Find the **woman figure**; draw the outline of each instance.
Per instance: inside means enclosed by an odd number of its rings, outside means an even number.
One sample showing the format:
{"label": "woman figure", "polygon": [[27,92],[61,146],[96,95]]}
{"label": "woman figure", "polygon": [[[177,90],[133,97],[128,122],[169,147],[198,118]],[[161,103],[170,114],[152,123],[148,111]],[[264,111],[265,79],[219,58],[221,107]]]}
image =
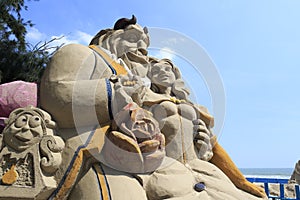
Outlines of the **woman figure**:
{"label": "woman figure", "polygon": [[154,117],[159,123],[160,128],[166,139],[166,152],[167,156],[171,157],[185,164],[189,164],[194,171],[202,170],[201,162],[197,157],[203,160],[207,160],[222,170],[235,186],[256,196],[265,197],[264,190],[247,181],[235,165],[226,152],[217,142],[210,129],[213,125],[213,119],[206,111],[203,107],[198,107],[188,100],[189,91],[185,88],[178,69],[173,65],[171,61],[167,59],[157,60],[153,59],[151,68],[148,74],[148,76],[151,81],[151,87],[142,98],[143,106],[152,112]]}
{"label": "woman figure", "polygon": [[[213,125],[213,117],[208,114],[204,107],[198,107],[190,102],[188,99],[189,92],[185,87],[178,68],[173,65],[171,61],[167,59],[157,60],[151,60],[152,66],[148,74],[151,81],[151,90],[147,91],[142,101],[144,107],[146,107],[153,113],[154,117],[160,124],[161,131],[165,134],[167,144],[166,148],[168,156],[180,161],[180,162],[185,163],[198,157],[199,158],[207,161],[211,159],[212,155],[212,150],[210,142],[212,135],[211,131],[209,130]],[[193,145],[193,141],[195,141],[195,146]]]}

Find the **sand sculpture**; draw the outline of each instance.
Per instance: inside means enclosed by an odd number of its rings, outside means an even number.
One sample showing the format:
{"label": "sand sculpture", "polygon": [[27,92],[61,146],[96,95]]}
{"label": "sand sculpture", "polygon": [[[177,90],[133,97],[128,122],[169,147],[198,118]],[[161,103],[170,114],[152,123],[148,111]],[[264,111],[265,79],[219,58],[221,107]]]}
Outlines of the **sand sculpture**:
{"label": "sand sculpture", "polygon": [[[218,143],[212,132],[214,124],[213,118],[204,107],[195,104],[189,100],[189,92],[185,87],[178,68],[168,59],[156,59],[146,54],[150,39],[147,28],[143,28],[136,23],[134,15],[131,20],[123,18],[117,21],[112,29],[101,30],[92,40],[89,47],[77,44],[72,44],[61,48],[52,58],[44,73],[40,87],[40,99],[41,109],[32,107],[14,111],[11,115],[4,130],[0,157],[2,164],[0,191],[5,186],[16,192],[5,195],[9,199],[18,199],[16,186],[22,174],[18,170],[18,161],[30,152],[32,156],[32,169],[38,178],[33,179],[34,183],[44,185],[39,193],[27,198],[36,199],[66,199],[112,199],[116,200],[133,199],[139,200],[174,199],[218,199],[222,200],[261,199],[266,198],[263,189],[247,182],[225,151]],[[32,134],[26,133],[23,137],[15,131],[17,126],[23,131],[19,124],[26,126],[39,127],[39,130],[32,129]],[[28,191],[32,190],[31,186],[20,185]],[[44,142],[44,138],[52,141],[53,145]],[[47,131],[55,129],[55,135]],[[36,126],[38,118],[43,120]],[[9,158],[17,158],[13,161],[8,161]],[[19,142],[14,142],[15,137]]]}
{"label": "sand sculpture", "polygon": [[25,198],[32,199],[46,199],[57,187],[57,183],[55,179],[55,174],[62,162],[61,153],[64,147],[64,141],[59,137],[54,135],[55,122],[51,120],[50,115],[38,108],[28,106],[30,107],[21,108],[14,110],[9,117],[0,139],[1,148],[0,155],[1,166],[0,171],[1,182],[0,187],[1,199],[21,199]]}
{"label": "sand sculpture", "polygon": [[299,184],[300,182],[300,161],[299,159],[295,165],[294,171],[293,172],[290,178],[290,182],[296,183]]}

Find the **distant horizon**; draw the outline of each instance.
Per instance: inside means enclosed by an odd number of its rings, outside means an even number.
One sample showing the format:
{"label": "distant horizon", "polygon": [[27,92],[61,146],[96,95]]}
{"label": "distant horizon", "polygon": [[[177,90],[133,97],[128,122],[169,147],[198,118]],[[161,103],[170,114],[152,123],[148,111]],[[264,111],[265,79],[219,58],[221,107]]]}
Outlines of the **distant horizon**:
{"label": "distant horizon", "polygon": [[239,168],[239,169],[245,177],[250,177],[265,178],[269,178],[290,179],[292,174],[294,170],[294,168]]}

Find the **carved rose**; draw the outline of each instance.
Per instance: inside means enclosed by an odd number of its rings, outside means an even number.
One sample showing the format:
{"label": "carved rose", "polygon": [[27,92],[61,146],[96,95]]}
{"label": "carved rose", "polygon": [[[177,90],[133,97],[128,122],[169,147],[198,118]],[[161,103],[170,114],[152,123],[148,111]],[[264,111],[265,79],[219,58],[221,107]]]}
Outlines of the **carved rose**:
{"label": "carved rose", "polygon": [[159,129],[158,123],[152,116],[152,114],[133,103],[127,105],[124,109],[117,114],[111,131],[107,134],[106,141],[102,152],[107,163],[105,163],[116,169],[133,173],[140,173],[154,171],[161,163],[165,155],[165,140],[164,136]]}

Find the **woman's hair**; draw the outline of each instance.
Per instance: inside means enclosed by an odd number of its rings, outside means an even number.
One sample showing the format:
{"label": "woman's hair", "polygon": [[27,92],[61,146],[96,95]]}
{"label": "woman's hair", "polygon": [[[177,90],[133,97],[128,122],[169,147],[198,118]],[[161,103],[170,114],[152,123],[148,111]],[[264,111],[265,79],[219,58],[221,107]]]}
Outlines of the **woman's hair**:
{"label": "woman's hair", "polygon": [[[176,79],[172,85],[171,91],[171,95],[177,97],[175,98],[187,100],[190,93],[188,89],[185,87],[184,82],[181,78],[181,74],[179,70],[173,63],[171,60],[165,58],[160,60],[152,57],[149,58],[150,62],[150,67],[147,75],[150,80],[151,80],[152,76],[152,72],[151,71],[153,65],[163,61],[168,63],[172,68],[172,72],[174,73]],[[151,83],[151,90],[157,93],[159,93],[160,92],[158,87],[152,82]]]}

